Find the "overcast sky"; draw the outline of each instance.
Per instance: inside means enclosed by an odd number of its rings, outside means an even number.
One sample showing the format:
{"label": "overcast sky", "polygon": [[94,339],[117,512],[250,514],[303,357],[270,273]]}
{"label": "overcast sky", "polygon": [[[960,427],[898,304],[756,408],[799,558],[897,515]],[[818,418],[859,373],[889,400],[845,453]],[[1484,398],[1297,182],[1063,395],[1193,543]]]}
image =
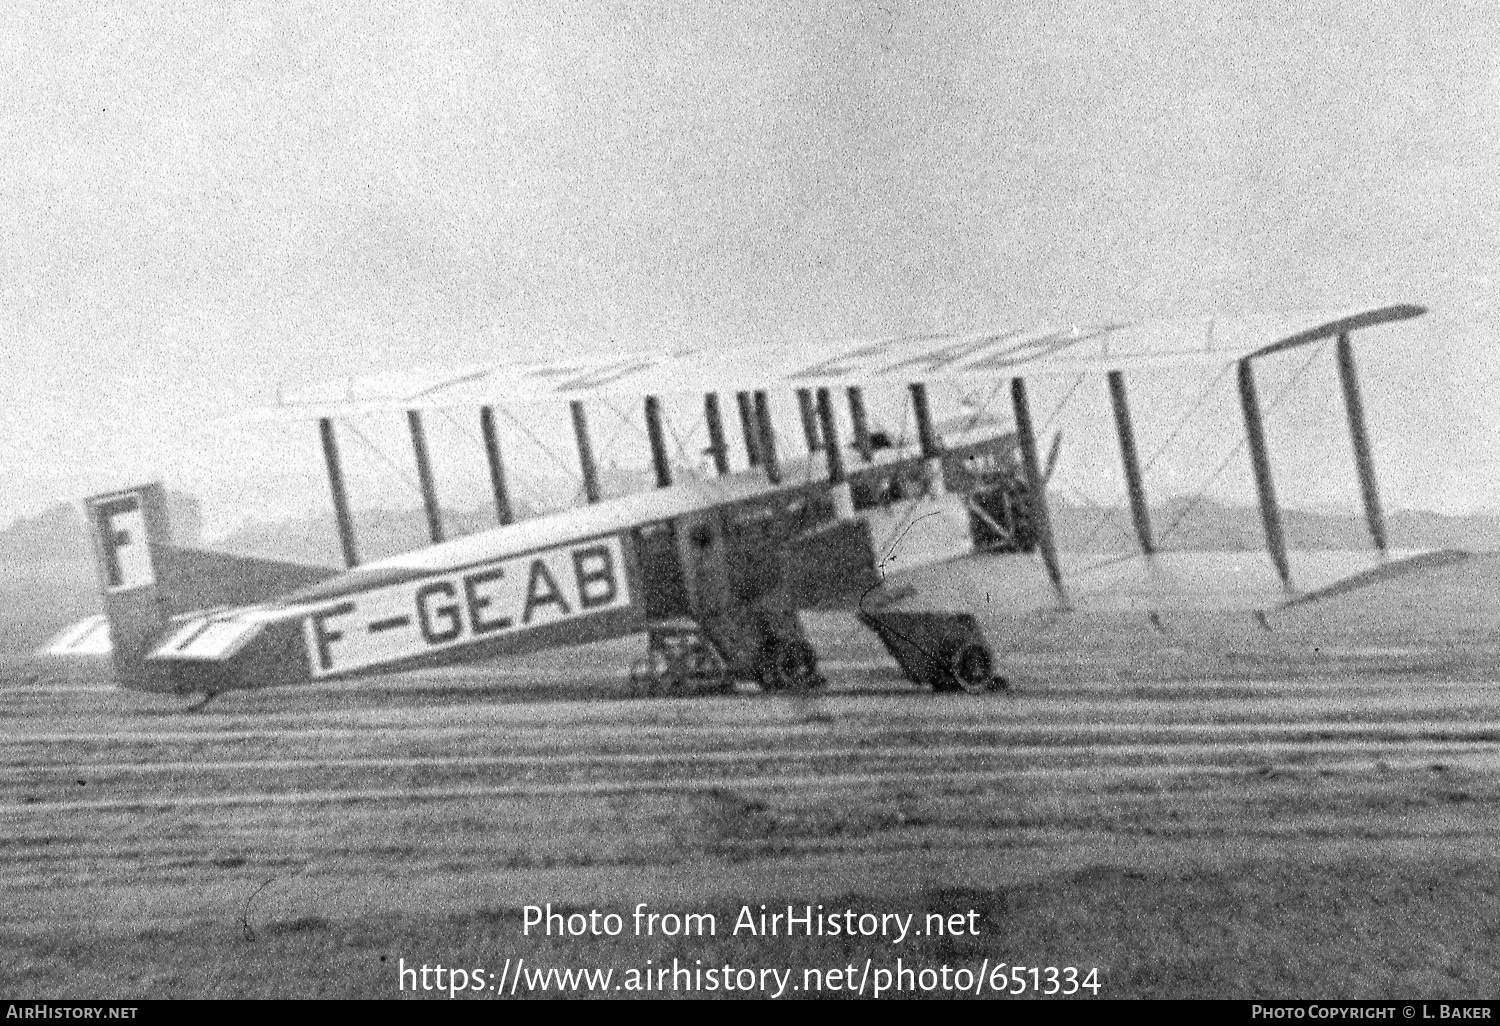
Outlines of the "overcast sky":
{"label": "overcast sky", "polygon": [[[1360,356],[1388,506],[1500,510],[1495,288],[1500,219],[1500,8],[1489,2],[1296,2],[796,3],[129,2],[9,1],[0,6],[0,521],[97,490],[156,475],[206,497],[211,523],[326,506],[314,430],[227,431],[215,419],[273,398],[278,382],[538,352],[857,337],[907,330],[1150,318],[1407,301],[1429,305],[1427,318],[1360,336]],[[1271,420],[1278,482],[1287,504],[1355,503],[1331,360],[1325,353]],[[360,505],[414,503],[398,422],[363,426],[391,465],[348,440]],[[1112,448],[1090,465],[1090,423],[1107,423],[1102,388],[1091,382],[1064,414],[1069,489],[1110,499]],[[441,481],[451,502],[483,494],[482,464],[466,420],[434,426]],[[1233,444],[1232,392],[1226,386],[1223,423],[1193,462],[1162,464],[1157,489],[1183,492]],[[1191,401],[1201,375],[1143,384],[1145,449],[1172,427],[1161,398]],[[1248,494],[1242,457],[1214,485],[1225,494]],[[1295,356],[1265,369],[1272,390],[1301,364]],[[1046,410],[1066,393],[1065,382],[1042,386]]]}

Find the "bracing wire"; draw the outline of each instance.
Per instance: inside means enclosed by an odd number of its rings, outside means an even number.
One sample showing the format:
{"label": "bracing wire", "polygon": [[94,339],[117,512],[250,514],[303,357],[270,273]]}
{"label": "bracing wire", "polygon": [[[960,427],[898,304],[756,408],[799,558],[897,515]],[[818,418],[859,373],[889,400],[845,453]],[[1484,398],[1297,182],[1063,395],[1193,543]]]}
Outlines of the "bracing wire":
{"label": "bracing wire", "polygon": [[1200,410],[1207,401],[1213,390],[1228,373],[1235,364],[1225,364],[1211,381],[1205,386],[1192,408],[1179,421],[1142,467],[1143,476],[1152,468],[1186,426],[1187,422]]}
{"label": "bracing wire", "polygon": [[[1162,533],[1161,540],[1163,546],[1175,530],[1206,496],[1208,488],[1223,472],[1229,464],[1248,443],[1247,437],[1242,435],[1209,477],[1205,484],[1190,500]],[[1272,398],[1266,409],[1267,413],[1273,411],[1281,404],[1317,357],[1326,347],[1321,345],[1313,348],[1308,357],[1296,371]]]}
{"label": "bracing wire", "polygon": [[[606,399],[599,397],[598,402],[606,408],[618,421],[604,438],[599,446],[598,456],[602,459],[608,458],[612,460],[616,444],[625,429],[630,428],[643,432],[644,428],[636,424],[622,411]],[[618,461],[614,461],[611,465],[618,466]]]}
{"label": "bracing wire", "polygon": [[702,421],[695,421],[691,429],[684,435],[679,432],[675,422],[671,415],[663,411],[663,424],[678,450],[678,457],[695,476],[699,470],[698,462],[699,456],[690,455],[687,447],[693,440],[702,425]]}
{"label": "bracing wire", "polygon": [[991,405],[1008,379],[1002,378],[992,386],[983,400],[976,407],[965,429],[970,430],[977,426],[987,413]]}
{"label": "bracing wire", "polygon": [[[996,382],[989,390],[982,401],[976,406],[964,430],[972,430],[990,411],[990,407],[1001,390],[1011,378],[1005,377]],[[1086,379],[1087,375],[1080,373],[1075,378],[1073,383],[1048,417],[1044,419],[1041,430],[1045,431],[1062,412]],[[969,397],[965,396],[966,402]]]}
{"label": "bracing wire", "polygon": [[1044,420],[1039,433],[1045,433],[1060,415],[1085,381],[1086,375],[1079,373],[1070,387],[1048,417]]}
{"label": "bracing wire", "polygon": [[[1227,363],[1203,388],[1193,406],[1179,419],[1167,436],[1153,452],[1141,468],[1142,479],[1165,453],[1194,416],[1199,412],[1233,365]],[[1119,500],[1108,506],[1097,517],[1081,547],[1085,551],[1123,508]]]}
{"label": "bracing wire", "polygon": [[419,482],[406,470],[371,441],[359,428],[358,424],[351,418],[343,422],[352,434],[380,458],[416,495],[421,496],[422,492]]}
{"label": "bracing wire", "polygon": [[550,447],[539,438],[528,426],[505,407],[500,407],[502,414],[513,424],[546,455],[563,470],[568,479],[582,481],[582,472],[564,460]]}
{"label": "bracing wire", "polygon": [[483,451],[484,446],[482,438],[474,432],[472,428],[454,417],[448,408],[440,407],[436,409],[440,415],[457,429],[464,436],[474,443]]}
{"label": "bracing wire", "polygon": [[[600,396],[597,401],[602,405],[618,419],[621,425],[630,428],[644,436],[646,433],[644,425],[636,422],[632,419],[607,398]],[[618,436],[619,427],[617,426],[616,433],[610,436],[609,442],[613,442]]]}
{"label": "bracing wire", "polygon": [[[670,413],[663,407],[662,412],[662,426],[676,447],[679,467],[696,475],[697,469],[695,462],[690,458],[686,447],[696,432],[696,428],[684,438],[678,430]],[[636,422],[606,399],[600,399],[606,408],[623,424],[648,437],[648,433],[643,425]],[[606,440],[603,448],[608,449],[619,439],[620,432],[618,427]]]}
{"label": "bracing wire", "polygon": [[[1158,545],[1164,548],[1169,538],[1206,496],[1209,489],[1249,442],[1243,433],[1205,480],[1203,484],[1159,535]],[[1326,347],[1318,346],[1313,348],[1309,355],[1288,380],[1279,388],[1265,408],[1268,413],[1278,408],[1290,394],[1292,389]],[[1135,558],[1135,553],[1128,553],[1092,564],[1088,569],[1094,569]],[[1148,467],[1155,463],[1182,426],[1180,422],[1178,427],[1146,465]],[[1205,395],[1226,375],[1233,364],[1227,364],[1204,391]],[[1202,405],[1204,400],[1201,396],[1189,417]]]}
{"label": "bracing wire", "polygon": [[[507,487],[514,492],[518,483],[521,487],[519,491],[526,494],[516,494],[514,498],[523,500],[529,498],[535,501],[544,496],[544,490],[527,480],[527,475],[516,475],[514,467],[509,467]],[[481,436],[475,432],[473,428],[452,415],[447,407],[439,407],[438,412],[464,436],[476,444],[481,450],[485,449],[484,442]]]}

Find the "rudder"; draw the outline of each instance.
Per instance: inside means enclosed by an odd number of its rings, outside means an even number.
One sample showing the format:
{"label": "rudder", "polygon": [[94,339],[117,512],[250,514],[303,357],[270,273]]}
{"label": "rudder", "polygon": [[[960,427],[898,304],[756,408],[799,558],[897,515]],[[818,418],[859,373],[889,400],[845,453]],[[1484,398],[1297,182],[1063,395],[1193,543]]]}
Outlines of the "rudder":
{"label": "rudder", "polygon": [[161,599],[153,543],[169,544],[171,538],[164,486],[158,481],[142,486],[87,498],[84,504],[99,573],[105,613],[110,625],[112,657],[117,683],[126,687],[152,690],[169,686],[165,680],[154,682],[144,655],[167,624],[170,613]]}

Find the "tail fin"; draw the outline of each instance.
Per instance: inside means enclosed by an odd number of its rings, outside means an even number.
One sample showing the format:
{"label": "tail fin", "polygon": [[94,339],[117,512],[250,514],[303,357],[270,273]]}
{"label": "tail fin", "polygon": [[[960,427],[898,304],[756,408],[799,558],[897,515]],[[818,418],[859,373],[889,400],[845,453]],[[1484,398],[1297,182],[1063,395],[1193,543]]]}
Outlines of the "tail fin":
{"label": "tail fin", "polygon": [[150,689],[153,683],[144,658],[150,646],[166,626],[171,615],[161,597],[153,545],[171,543],[164,487],[158,481],[129,490],[91,497],[85,501],[87,520],[98,566],[105,613],[110,625],[113,663],[117,682],[123,686]]}
{"label": "tail fin", "polygon": [[139,690],[177,690],[170,666],[151,661],[151,651],[164,637],[174,618],[187,613],[258,604],[336,575],[334,569],[224,554],[173,545],[165,489],[159,481],[84,500],[98,565],[105,613],[109,623],[116,683]]}

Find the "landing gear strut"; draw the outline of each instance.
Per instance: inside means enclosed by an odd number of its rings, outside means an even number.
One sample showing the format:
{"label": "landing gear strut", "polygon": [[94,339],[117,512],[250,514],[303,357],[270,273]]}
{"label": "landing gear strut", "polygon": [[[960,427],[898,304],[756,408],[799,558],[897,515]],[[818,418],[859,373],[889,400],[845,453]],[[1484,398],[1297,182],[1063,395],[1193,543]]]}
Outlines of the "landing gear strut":
{"label": "landing gear strut", "polygon": [[648,654],[631,665],[630,678],[633,694],[642,697],[667,696],[684,696],[707,693],[723,693],[732,690],[733,684],[728,667],[709,639],[695,628],[654,628],[648,632]]}
{"label": "landing gear strut", "polygon": [[975,694],[1008,688],[1008,681],[994,673],[993,655],[972,615],[929,612],[884,612],[861,614],[861,621],[878,636],[911,682],[931,687],[936,692],[963,692]]}

